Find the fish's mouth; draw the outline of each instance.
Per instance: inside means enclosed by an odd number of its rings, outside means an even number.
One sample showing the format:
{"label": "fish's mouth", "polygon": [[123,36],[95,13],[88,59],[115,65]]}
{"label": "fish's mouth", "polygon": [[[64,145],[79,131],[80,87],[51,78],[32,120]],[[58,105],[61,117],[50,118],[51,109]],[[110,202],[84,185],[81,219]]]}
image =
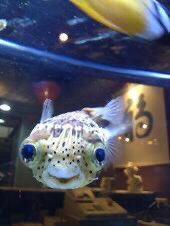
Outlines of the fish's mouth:
{"label": "fish's mouth", "polygon": [[66,184],[73,181],[73,180],[77,180],[78,179],[80,175],[79,174],[69,178],[59,178],[55,176],[49,174],[49,177],[56,180],[56,181],[61,183],[62,184]]}

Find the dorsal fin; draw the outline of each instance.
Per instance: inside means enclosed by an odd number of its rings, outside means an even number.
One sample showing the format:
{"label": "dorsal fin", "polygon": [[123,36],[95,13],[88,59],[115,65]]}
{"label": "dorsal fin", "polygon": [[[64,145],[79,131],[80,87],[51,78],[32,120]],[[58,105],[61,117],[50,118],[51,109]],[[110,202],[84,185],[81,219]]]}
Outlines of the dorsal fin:
{"label": "dorsal fin", "polygon": [[41,118],[40,123],[42,123],[46,120],[52,117],[53,115],[54,110],[53,107],[53,101],[49,99],[47,99],[44,101],[43,108]]}

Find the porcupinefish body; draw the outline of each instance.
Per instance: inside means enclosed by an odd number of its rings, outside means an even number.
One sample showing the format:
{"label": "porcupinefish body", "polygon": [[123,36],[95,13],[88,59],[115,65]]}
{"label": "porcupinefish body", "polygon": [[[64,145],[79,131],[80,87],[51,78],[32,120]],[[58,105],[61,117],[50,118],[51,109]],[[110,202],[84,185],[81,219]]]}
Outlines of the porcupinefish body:
{"label": "porcupinefish body", "polygon": [[82,187],[97,179],[99,172],[110,163],[115,161],[119,150],[117,144],[117,136],[126,131],[128,126],[124,121],[124,109],[122,97],[118,97],[108,103],[105,107],[95,108],[85,108],[81,111],[69,112],[52,118],[53,112],[53,108],[52,101],[47,99],[44,104],[40,123],[36,125],[29,136],[22,143],[19,151],[22,162],[28,167],[32,169],[33,175],[38,181],[51,188],[62,189],[72,189]]}

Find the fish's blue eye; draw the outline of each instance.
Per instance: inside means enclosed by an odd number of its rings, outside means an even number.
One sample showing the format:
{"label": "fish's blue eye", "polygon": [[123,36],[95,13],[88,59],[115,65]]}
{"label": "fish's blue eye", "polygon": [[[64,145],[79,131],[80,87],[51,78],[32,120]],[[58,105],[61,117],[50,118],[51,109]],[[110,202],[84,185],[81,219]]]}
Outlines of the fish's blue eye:
{"label": "fish's blue eye", "polygon": [[33,161],[34,157],[36,153],[36,149],[33,145],[29,144],[27,144],[23,146],[21,153],[24,160],[29,161]]}
{"label": "fish's blue eye", "polygon": [[95,153],[97,161],[100,163],[104,161],[105,159],[105,153],[104,149],[98,148]]}

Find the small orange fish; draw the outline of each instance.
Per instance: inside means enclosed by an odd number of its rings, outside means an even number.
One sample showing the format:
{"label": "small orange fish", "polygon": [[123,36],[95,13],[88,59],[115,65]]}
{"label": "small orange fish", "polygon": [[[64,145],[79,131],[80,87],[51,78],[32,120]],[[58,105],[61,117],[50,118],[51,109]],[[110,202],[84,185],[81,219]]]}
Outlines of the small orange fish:
{"label": "small orange fish", "polygon": [[93,108],[85,108],[80,111],[70,112],[52,118],[53,112],[52,100],[46,100],[44,104],[40,123],[36,125],[29,136],[22,143],[19,150],[20,158],[26,166],[32,169],[34,177],[40,182],[51,188],[62,189],[72,189],[82,187],[97,179],[98,173],[107,165],[111,162],[114,162],[118,154],[119,150],[116,145],[117,141],[117,136],[125,132],[128,127],[128,125],[124,123],[124,106],[122,98],[119,97],[109,102],[105,107]]}

